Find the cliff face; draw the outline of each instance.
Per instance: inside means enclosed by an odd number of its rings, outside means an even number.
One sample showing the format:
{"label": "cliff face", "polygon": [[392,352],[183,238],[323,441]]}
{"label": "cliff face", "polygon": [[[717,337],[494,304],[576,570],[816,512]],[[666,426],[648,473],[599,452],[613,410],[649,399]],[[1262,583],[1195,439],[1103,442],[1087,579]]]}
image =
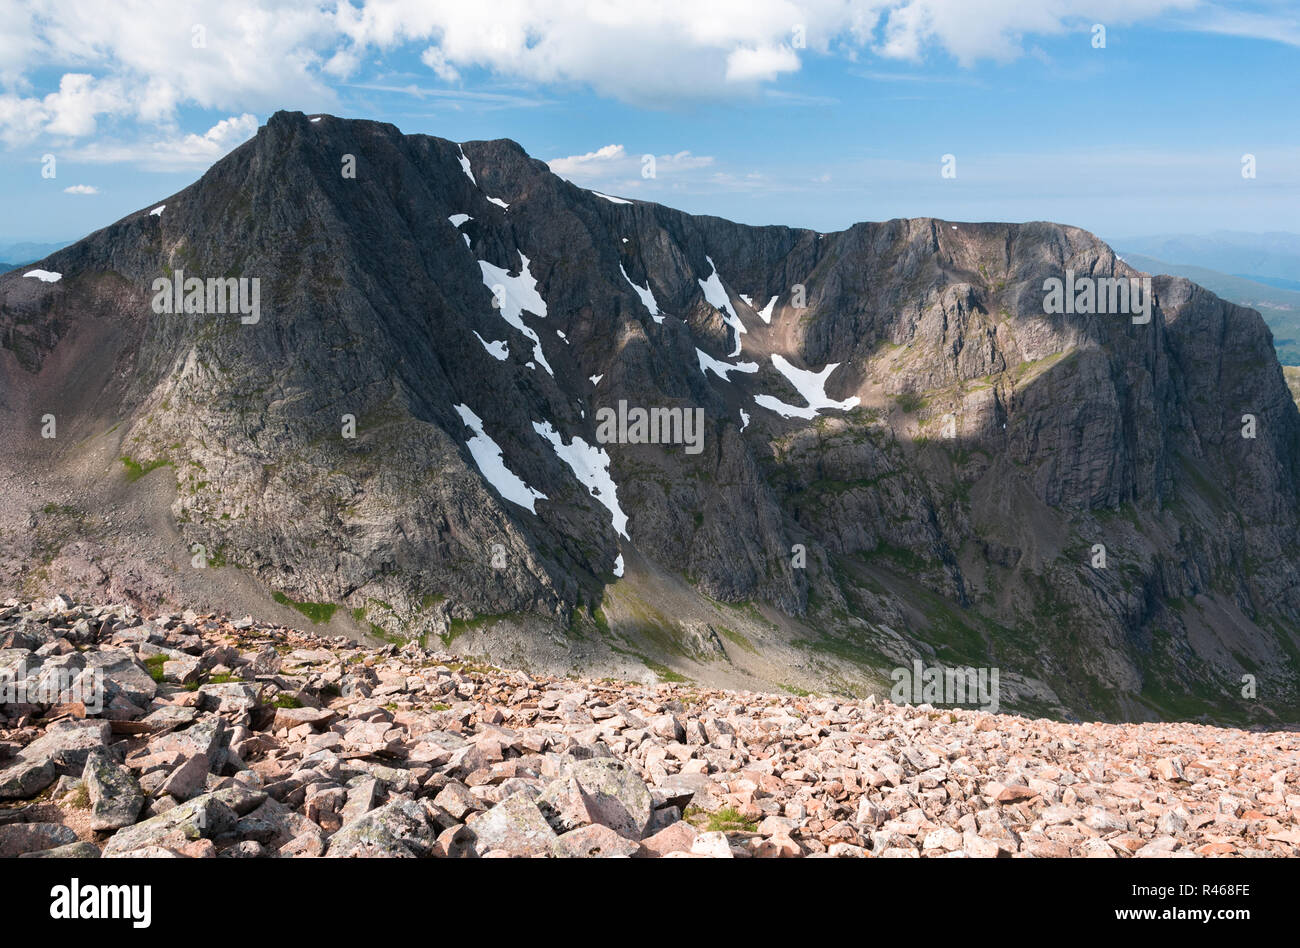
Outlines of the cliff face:
{"label": "cliff face", "polygon": [[[38,265],[61,279],[0,277],[0,397],[11,431],[2,462],[27,507],[6,522],[7,571],[15,584],[97,583],[161,598],[277,595],[314,619],[397,636],[437,635],[465,650],[546,665],[609,663],[725,681],[757,679],[819,690],[868,690],[914,659],[1001,669],[1007,706],[1112,718],[1203,714],[1260,721],[1295,707],[1300,618],[1300,420],[1260,316],[1179,279],[1155,277],[1149,323],[1118,315],[1044,314],[1045,279],[1138,277],[1095,237],[1072,227],[894,220],[831,233],[747,226],[599,195],[564,182],[510,141],[454,143],[369,122],[281,114],[188,189],[94,234]],[[259,313],[155,313],[155,280],[258,279]],[[699,445],[636,443],[635,410],[673,409],[704,424]],[[93,514],[102,506],[130,512],[157,500],[168,505],[131,539]],[[629,439],[604,443],[600,421],[621,405]],[[68,497],[26,489],[33,469],[57,481]],[[1241,699],[1242,675],[1256,676],[1257,697]],[[57,417],[58,437],[40,437],[45,414]]]}

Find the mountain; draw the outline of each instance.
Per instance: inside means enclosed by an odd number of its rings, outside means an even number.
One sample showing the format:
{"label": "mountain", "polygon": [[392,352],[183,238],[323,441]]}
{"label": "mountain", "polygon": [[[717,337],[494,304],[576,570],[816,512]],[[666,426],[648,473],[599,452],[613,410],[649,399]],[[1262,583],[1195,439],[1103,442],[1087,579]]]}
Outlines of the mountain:
{"label": "mountain", "polygon": [[1282,365],[1300,365],[1300,292],[1247,278],[1223,273],[1202,267],[1173,264],[1138,254],[1127,254],[1122,256],[1126,263],[1143,272],[1166,274],[1185,277],[1210,290],[1225,299],[1258,310],[1275,335],[1274,344]]}
{"label": "mountain", "polygon": [[[0,412],[10,435],[1,450],[0,575],[22,595],[56,591],[257,615],[322,631],[423,639],[517,668],[856,694],[889,690],[893,670],[921,663],[998,670],[1002,708],[1064,717],[1270,721],[1295,712],[1300,661],[1300,419],[1261,317],[1178,277],[1154,276],[1149,317],[1045,313],[1045,280],[1139,276],[1097,238],[1072,226],[905,220],[858,224],[838,233],[742,225],[574,187],[508,140],[456,143],[379,123],[282,112],[192,185],[40,261],[43,277],[0,276]],[[244,291],[244,313],[166,312],[187,278]],[[679,422],[675,444],[635,443],[637,409]]]}

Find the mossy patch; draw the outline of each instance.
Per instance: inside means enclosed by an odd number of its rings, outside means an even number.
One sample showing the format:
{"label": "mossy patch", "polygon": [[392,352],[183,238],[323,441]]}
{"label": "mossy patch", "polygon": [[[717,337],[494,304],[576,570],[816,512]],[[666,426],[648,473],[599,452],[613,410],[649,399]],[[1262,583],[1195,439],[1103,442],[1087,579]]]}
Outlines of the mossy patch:
{"label": "mossy patch", "polygon": [[143,664],[153,680],[157,683],[161,683],[164,678],[164,672],[163,667],[168,658],[164,653],[159,655],[151,656],[143,660]]}
{"label": "mossy patch", "polygon": [[300,602],[291,599],[278,591],[272,592],[272,598],[279,604],[289,606],[300,612],[315,624],[328,623],[339,606],[332,603],[308,602]]}
{"label": "mossy patch", "polygon": [[171,461],[165,458],[159,458],[141,463],[124,454],[120,459],[126,470],[126,478],[129,483],[133,483],[157,468],[172,465]]}

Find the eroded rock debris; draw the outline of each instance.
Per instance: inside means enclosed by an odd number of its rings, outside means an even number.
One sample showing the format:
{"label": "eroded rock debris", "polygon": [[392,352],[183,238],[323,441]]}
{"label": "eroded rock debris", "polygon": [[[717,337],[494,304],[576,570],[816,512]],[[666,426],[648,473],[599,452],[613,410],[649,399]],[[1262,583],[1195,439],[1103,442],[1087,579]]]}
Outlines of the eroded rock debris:
{"label": "eroded rock debris", "polygon": [[[1176,723],[1079,724],[862,700],[706,690],[686,685],[544,677],[471,664],[416,645],[364,648],[348,640],[213,615],[139,615],[131,607],[77,605],[60,596],[41,604],[7,600],[0,617],[0,856],[323,857],[1099,857],[1292,856],[1300,854],[1300,735]],[[41,683],[92,685],[100,671],[101,691],[80,687],[81,701],[41,702]]]}

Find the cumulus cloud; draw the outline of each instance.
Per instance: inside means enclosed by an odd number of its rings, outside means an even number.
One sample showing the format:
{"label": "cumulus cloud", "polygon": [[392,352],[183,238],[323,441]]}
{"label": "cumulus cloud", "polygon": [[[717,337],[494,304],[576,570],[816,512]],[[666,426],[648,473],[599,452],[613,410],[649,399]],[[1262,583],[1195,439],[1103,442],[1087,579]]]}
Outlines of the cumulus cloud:
{"label": "cumulus cloud", "polygon": [[1208,6],[1203,0],[1056,0],[1050,3],[1026,3],[1021,0],[906,0],[874,4],[880,15],[880,33],[873,45],[873,51],[886,58],[920,61],[930,49],[944,51],[966,67],[982,59],[1009,61],[1024,54],[1023,39],[1029,35],[1058,35],[1071,29],[1082,30],[1097,22],[1113,26]]}
{"label": "cumulus cloud", "polygon": [[[164,128],[177,122],[179,109],[188,107],[226,111],[269,111],[282,106],[330,103],[335,101],[322,66],[340,39],[333,12],[317,4],[288,0],[134,0],[111,9],[98,0],[0,0],[0,116],[0,139],[13,146],[45,136],[56,141],[83,139],[99,134],[99,119],[110,117]],[[38,72],[59,75],[57,91],[37,90]]]}
{"label": "cumulus cloud", "polygon": [[166,171],[205,168],[256,133],[259,122],[254,115],[246,113],[239,116],[232,116],[217,123],[202,135],[173,133],[128,143],[94,142],[73,150],[70,155],[74,160],[96,163],[134,162],[147,170]]}
{"label": "cumulus cloud", "polygon": [[384,81],[385,55],[400,49],[418,51],[431,83],[460,84],[482,72],[513,83],[584,85],[600,95],[654,108],[695,100],[753,95],[799,71],[810,55],[919,61],[937,53],[965,63],[1016,58],[1033,46],[1029,38],[1087,29],[1094,21],[1116,26],[1165,15],[1179,27],[1300,44],[1300,33],[1270,3],[1257,13],[1216,0],[1051,0],[1050,4],[1007,0],[659,0],[496,0],[489,4],[453,0],[127,0],[110,11],[100,0],[0,0],[0,140],[12,145],[41,138],[72,141],[98,135],[105,117],[164,130],[177,127],[181,109],[200,109],[216,115],[266,114],[279,107],[325,110],[335,104],[339,82]]}
{"label": "cumulus cloud", "polygon": [[779,46],[753,49],[743,48],[734,50],[728,55],[726,65],[726,80],[734,82],[759,81],[769,81],[775,79],[780,73],[798,71],[801,63],[791,47]]}
{"label": "cumulus cloud", "polygon": [[460,80],[460,73],[447,60],[442,50],[435,46],[427,48],[421,55],[421,61],[432,70],[441,79],[448,82],[456,82]]}
{"label": "cumulus cloud", "polygon": [[624,146],[620,144],[610,144],[585,154],[553,159],[547,163],[551,170],[557,174],[569,177],[580,177],[584,175],[607,173],[612,163],[624,161],[627,157]]}
{"label": "cumulus cloud", "polygon": [[553,172],[583,187],[604,191],[608,189],[621,194],[636,194],[640,192],[682,188],[707,182],[718,184],[719,175],[709,173],[715,162],[714,156],[696,155],[687,150],[661,155],[629,153],[623,144],[609,144],[588,153],[552,159],[547,164]]}
{"label": "cumulus cloud", "polygon": [[76,195],[92,195],[100,193],[96,187],[88,185],[73,185],[63,189],[64,193]]}
{"label": "cumulus cloud", "polygon": [[1205,29],[1259,29],[1266,36],[1265,23],[1215,15],[1215,5],[1202,0],[1055,0],[1049,3],[1027,3],[1022,0],[712,0],[704,5],[695,0],[616,0],[594,5],[585,0],[504,0],[491,4],[446,0],[370,0],[340,6],[335,22],[354,47],[385,49],[411,42],[429,43],[423,61],[439,77],[456,82],[469,68],[482,68],[504,77],[542,83],[581,82],[601,94],[641,105],[667,105],[675,101],[753,93],[755,87],[799,70],[806,55],[871,53],[887,59],[920,60],[932,51],[946,53],[966,66],[981,59],[1008,60],[1024,54],[1023,38],[1086,28],[1096,21],[1117,25],[1172,13],[1195,12]]}

